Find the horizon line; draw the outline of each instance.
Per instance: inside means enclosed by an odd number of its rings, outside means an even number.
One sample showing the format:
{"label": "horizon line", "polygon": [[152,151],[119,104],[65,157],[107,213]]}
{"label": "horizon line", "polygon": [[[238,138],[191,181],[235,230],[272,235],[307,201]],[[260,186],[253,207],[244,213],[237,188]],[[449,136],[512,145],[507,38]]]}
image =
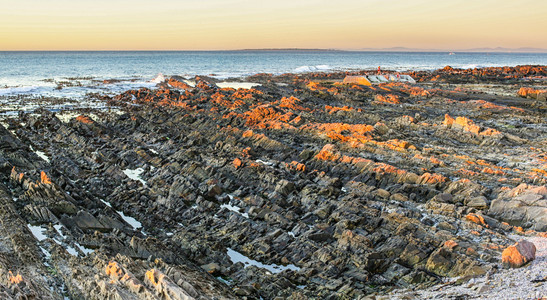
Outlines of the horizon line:
{"label": "horizon line", "polygon": [[92,49],[38,49],[32,50],[28,49],[6,50],[0,50],[0,52],[232,52],[255,51],[310,51],[349,52],[429,52],[433,53],[438,52],[483,53],[495,52],[496,53],[547,53],[547,49],[542,48],[526,47],[513,48],[495,47],[496,48],[489,47],[461,49],[442,49],[420,48],[395,47],[385,48],[343,48],[339,49],[335,48],[298,48],[256,48],[234,49]]}

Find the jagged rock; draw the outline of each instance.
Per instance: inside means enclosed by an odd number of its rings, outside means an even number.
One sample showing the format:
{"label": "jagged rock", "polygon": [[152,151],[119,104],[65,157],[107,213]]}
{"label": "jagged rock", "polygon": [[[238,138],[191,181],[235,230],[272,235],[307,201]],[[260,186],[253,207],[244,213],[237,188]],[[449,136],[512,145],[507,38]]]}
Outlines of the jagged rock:
{"label": "jagged rock", "polygon": [[[543,66],[462,70],[449,68],[433,72],[415,72],[412,77],[437,83],[411,85],[399,82],[370,86],[336,84],[346,76],[346,72],[252,76],[263,85],[252,89],[217,88],[215,78],[196,78],[196,87],[187,87],[182,78],[174,77],[154,88],[128,91],[105,101],[116,106],[113,110],[84,109],[67,123],[45,111],[9,117],[8,131],[0,126],[0,234],[4,255],[0,255],[0,272],[16,265],[23,279],[38,283],[37,296],[53,295],[49,288],[64,285],[74,299],[225,298],[357,298],[375,292],[386,294],[393,286],[417,289],[439,282],[441,277],[475,276],[495,268],[500,251],[511,242],[503,233],[511,230],[544,229],[546,172],[540,162],[545,158],[540,129],[544,122],[540,102],[514,96],[514,86],[525,76],[546,74]],[[30,148],[46,152],[51,162],[45,163]],[[123,169],[142,170],[139,177]],[[461,82],[476,83],[471,91]],[[16,295],[6,290],[7,298]]]}
{"label": "jagged rock", "polygon": [[478,196],[472,198],[467,201],[466,201],[465,205],[467,205],[467,206],[479,209],[484,209],[488,207],[487,201],[486,197],[482,196]]}
{"label": "jagged rock", "polygon": [[81,210],[75,215],[77,216],[72,217],[71,220],[75,225],[84,230],[90,229],[95,230],[105,230],[109,228],[107,227],[103,224],[96,218],[88,212],[86,211]]}
{"label": "jagged rock", "polygon": [[145,275],[145,284],[146,284],[154,288],[156,292],[161,298],[177,300],[190,300],[195,298],[190,296],[185,290],[172,282],[166,275],[155,269],[148,270]]}
{"label": "jagged rock", "polygon": [[502,263],[504,267],[518,268],[535,259],[536,248],[534,244],[525,240],[521,240],[515,244],[508,247],[503,251],[502,256]]}
{"label": "jagged rock", "polygon": [[522,184],[511,190],[501,194],[490,204],[489,215],[507,222],[514,225],[526,227],[539,231],[547,231],[547,190],[543,187]]}

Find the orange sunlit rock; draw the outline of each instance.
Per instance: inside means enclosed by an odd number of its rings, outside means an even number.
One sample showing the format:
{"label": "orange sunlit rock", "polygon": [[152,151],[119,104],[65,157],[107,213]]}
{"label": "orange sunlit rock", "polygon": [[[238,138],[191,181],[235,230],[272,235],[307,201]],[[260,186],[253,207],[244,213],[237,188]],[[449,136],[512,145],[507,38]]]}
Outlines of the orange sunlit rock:
{"label": "orange sunlit rock", "polygon": [[253,136],[253,131],[251,130],[247,130],[243,132],[242,137],[244,138],[248,138]]}
{"label": "orange sunlit rock", "polygon": [[242,162],[239,158],[235,158],[237,159],[234,159],[232,163],[235,168],[238,169],[242,166]]}
{"label": "orange sunlit rock", "polygon": [[523,87],[519,89],[518,94],[519,96],[524,97],[528,97],[540,100],[540,99],[545,98],[545,97],[547,94],[547,90],[539,90],[531,88],[525,87]]}
{"label": "orange sunlit rock", "polygon": [[51,180],[49,178],[45,172],[43,171],[41,171],[41,183],[44,184],[52,184]]}
{"label": "orange sunlit rock", "polygon": [[443,245],[443,247],[450,249],[453,249],[458,246],[458,243],[453,240],[447,240]]}
{"label": "orange sunlit rock", "polygon": [[342,111],[353,111],[354,109],[350,107],[346,106],[342,107],[335,107],[327,105],[326,104],[325,109],[329,114],[337,113],[335,112]]}
{"label": "orange sunlit rock", "polygon": [[484,173],[496,175],[504,175],[505,173],[503,171],[499,170],[495,170],[491,168],[488,167],[484,167],[486,168],[483,168],[481,172]]}
{"label": "orange sunlit rock", "polygon": [[340,158],[340,155],[334,153],[334,145],[330,144],[326,144],[322,149],[315,157],[316,159],[321,160],[330,161],[334,161]]}
{"label": "orange sunlit rock", "polygon": [[472,222],[483,226],[488,228],[488,226],[485,222],[484,218],[480,215],[474,214],[475,213],[471,213],[466,216],[466,219]]}
{"label": "orange sunlit rock", "polygon": [[506,267],[517,268],[522,266],[530,261],[535,260],[536,248],[534,244],[530,242],[525,240],[521,240],[515,244],[508,247],[502,253],[502,264]]}
{"label": "orange sunlit rock", "polygon": [[76,121],[77,121],[81,123],[88,124],[92,124],[95,122],[92,119],[87,116],[81,115],[80,115],[76,117]]}
{"label": "orange sunlit rock", "polygon": [[368,86],[371,86],[371,83],[366,77],[362,76],[346,76],[343,81],[344,84],[356,84]]}
{"label": "orange sunlit rock", "polygon": [[150,269],[152,270],[148,270],[145,274],[145,277],[151,285],[156,286],[159,284],[160,278],[157,276],[161,276],[164,274],[160,274],[154,269]]}
{"label": "orange sunlit rock", "polygon": [[285,163],[285,165],[288,169],[293,170],[300,172],[305,172],[306,168],[305,165],[296,161],[292,161],[291,163]]}
{"label": "orange sunlit rock", "polygon": [[472,120],[469,119],[465,117],[457,117],[452,125],[453,126],[461,127],[462,128],[466,131],[473,132],[471,133],[478,134],[480,129],[479,126],[475,125]]}
{"label": "orange sunlit rock", "polygon": [[408,149],[412,150],[416,150],[416,147],[407,141],[395,139],[381,143],[380,141],[378,144],[386,147],[387,148],[397,151],[402,151]]}
{"label": "orange sunlit rock", "polygon": [[105,273],[111,277],[113,279],[118,280],[123,277],[124,273],[124,272],[117,262],[113,261],[110,261],[108,265],[106,266]]}
{"label": "orange sunlit rock", "polygon": [[12,272],[10,270],[8,275],[10,283],[15,284],[21,283],[23,280],[22,276],[18,273],[14,276]]}
{"label": "orange sunlit rock", "polygon": [[313,81],[311,81],[306,84],[306,86],[307,88],[313,91],[324,90],[326,90],[326,88],[322,87],[320,87],[318,83]]}
{"label": "orange sunlit rock", "polygon": [[392,104],[400,104],[401,102],[399,96],[392,94],[382,95],[379,94],[375,95],[375,100],[376,102]]}
{"label": "orange sunlit rock", "polygon": [[490,128],[485,129],[484,131],[480,132],[480,135],[490,136],[495,135],[501,134],[501,132],[497,130]]}
{"label": "orange sunlit rock", "polygon": [[432,184],[432,185],[446,182],[449,179],[439,174],[434,173],[432,174],[427,172],[420,176],[419,180],[418,182],[422,184]]}
{"label": "orange sunlit rock", "polygon": [[284,108],[303,111],[309,111],[311,110],[300,105],[301,101],[301,100],[293,96],[288,97],[290,98],[284,97],[279,101],[279,107]]}
{"label": "orange sunlit rock", "polygon": [[186,83],[173,78],[170,78],[167,83],[171,86],[175,88],[184,89],[190,89],[193,88]]}
{"label": "orange sunlit rock", "polygon": [[487,136],[501,134],[498,130],[487,128],[481,132],[480,126],[476,125],[472,120],[465,117],[458,117],[455,119],[449,115],[445,113],[445,118],[442,124],[449,128],[459,129],[465,131],[470,132],[477,135],[482,135]]}

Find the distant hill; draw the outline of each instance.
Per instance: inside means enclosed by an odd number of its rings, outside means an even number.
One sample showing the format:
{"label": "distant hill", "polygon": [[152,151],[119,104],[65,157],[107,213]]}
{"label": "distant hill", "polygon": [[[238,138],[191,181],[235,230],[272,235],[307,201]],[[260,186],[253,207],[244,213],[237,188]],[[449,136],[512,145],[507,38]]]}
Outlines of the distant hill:
{"label": "distant hill", "polygon": [[227,51],[286,51],[319,52],[323,52],[330,51],[334,52],[353,51],[389,52],[464,52],[477,52],[522,53],[547,53],[547,49],[529,47],[513,48],[496,47],[494,48],[490,47],[462,49],[438,49],[418,48],[396,47],[392,47],[388,48],[370,48],[348,49],[332,49],[310,48],[270,48],[248,49],[226,50]]}
{"label": "distant hill", "polygon": [[527,47],[515,48],[511,48],[497,47],[493,48],[489,47],[481,48],[459,49],[431,49],[417,48],[395,47],[391,47],[389,48],[363,48],[352,50],[355,51],[368,51],[391,52],[492,52],[515,53],[547,53],[547,49]]}
{"label": "distant hill", "polygon": [[244,49],[232,50],[235,51],[309,51],[315,51],[319,52],[330,51],[340,52],[341,51],[345,51],[347,50],[337,49],[329,49],[309,48],[261,48],[259,49]]}
{"label": "distant hill", "polygon": [[523,52],[532,53],[547,53],[547,49],[537,48],[526,47],[516,48],[509,48],[497,47],[495,48],[474,48],[470,49],[462,50],[462,52],[518,52],[525,53]]}

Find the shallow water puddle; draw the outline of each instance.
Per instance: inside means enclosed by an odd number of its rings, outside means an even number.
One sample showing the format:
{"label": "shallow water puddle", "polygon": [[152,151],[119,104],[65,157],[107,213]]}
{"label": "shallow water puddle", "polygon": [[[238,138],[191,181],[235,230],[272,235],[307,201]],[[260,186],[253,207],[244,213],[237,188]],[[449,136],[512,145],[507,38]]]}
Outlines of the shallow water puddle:
{"label": "shallow water puddle", "polygon": [[56,230],[63,238],[64,240],[66,237],[61,230],[61,229],[63,226],[59,224],[57,225],[53,225],[53,226]]}
{"label": "shallow water puddle", "polygon": [[80,244],[75,242],[74,244],[80,249],[80,251],[84,253],[84,255],[86,255],[93,252],[94,250],[81,245]]}
{"label": "shallow water puddle", "polygon": [[[94,249],[90,249],[83,246],[76,242],[73,244],[77,247],[86,255],[94,251],[92,250]],[[55,225],[52,225],[59,234],[60,234],[63,239],[63,240],[67,238],[65,234],[62,232],[61,228],[63,228],[63,225],[59,224]],[[71,246],[67,245],[68,246],[63,246],[67,251],[70,254],[74,256],[78,256],[78,253],[76,249]],[[62,244],[59,240],[54,239],[59,245],[63,245]]]}
{"label": "shallow water puddle", "polygon": [[41,151],[35,151],[34,153],[36,154],[45,161],[49,163],[50,161],[49,157],[43,152]]}
{"label": "shallow water puddle", "polygon": [[298,271],[301,269],[293,264],[291,264],[284,266],[273,264],[269,265],[261,263],[255,260],[251,259],[240,253],[230,248],[227,248],[227,254],[232,262],[234,264],[239,262],[243,263],[246,267],[251,266],[255,266],[260,268],[264,268],[272,273],[279,273],[285,270],[289,270]]}
{"label": "shallow water puddle", "polygon": [[262,85],[258,83],[248,82],[220,82],[216,84],[216,85],[221,88],[232,88],[237,89],[241,88],[246,89],[250,89],[253,87],[257,86],[261,86]]}
{"label": "shallow water puddle", "polygon": [[214,278],[216,278],[216,279],[229,286],[233,285],[233,280],[229,279],[228,280],[223,278],[219,276]]}
{"label": "shallow water puddle", "polygon": [[[116,209],[116,213],[127,223],[131,226],[132,226],[134,230],[138,230],[138,229],[142,228],[142,223],[135,219],[135,218],[128,216],[127,216],[121,211],[117,211]],[[110,208],[112,208],[111,204],[108,202],[102,199],[100,199],[100,201]],[[141,233],[145,234],[144,232]]]}
{"label": "shallow water puddle", "polygon": [[38,156],[45,161],[49,163],[50,161],[49,157],[43,152],[42,151],[34,150],[34,149],[31,144],[30,149],[32,151]]}
{"label": "shallow water puddle", "polygon": [[123,170],[123,173],[129,178],[133,180],[139,181],[144,185],[146,186],[147,182],[140,177],[140,176],[144,171],[144,169],[140,168],[136,168],[138,169],[130,170],[132,169],[127,169]]}
{"label": "shallow water puddle", "polygon": [[260,163],[268,166],[272,166],[276,163],[272,162],[268,162],[263,160],[257,159],[258,160],[254,160],[258,163]]}
{"label": "shallow water puddle", "polygon": [[130,225],[136,230],[142,228],[142,223],[138,221],[134,218],[129,216],[127,216],[121,211],[116,211],[122,218],[122,219]]}
{"label": "shallow water puddle", "polygon": [[107,206],[111,208],[112,208],[111,204],[108,202],[102,199],[100,199],[101,202]]}
{"label": "shallow water puddle", "polygon": [[42,252],[45,256],[46,260],[49,260],[50,256],[51,258],[51,253],[47,250],[41,246],[39,247]]}
{"label": "shallow water puddle", "polygon": [[46,239],[47,237],[44,233],[45,229],[39,226],[35,226],[33,225],[27,224],[27,226],[31,232],[38,241],[42,241]]}
{"label": "shallow water puddle", "polygon": [[246,218],[250,218],[249,217],[248,213],[241,213],[241,208],[237,206],[233,206],[229,204],[224,204],[220,205],[221,209],[224,208],[225,208],[231,211],[236,212],[236,213],[241,215]]}

